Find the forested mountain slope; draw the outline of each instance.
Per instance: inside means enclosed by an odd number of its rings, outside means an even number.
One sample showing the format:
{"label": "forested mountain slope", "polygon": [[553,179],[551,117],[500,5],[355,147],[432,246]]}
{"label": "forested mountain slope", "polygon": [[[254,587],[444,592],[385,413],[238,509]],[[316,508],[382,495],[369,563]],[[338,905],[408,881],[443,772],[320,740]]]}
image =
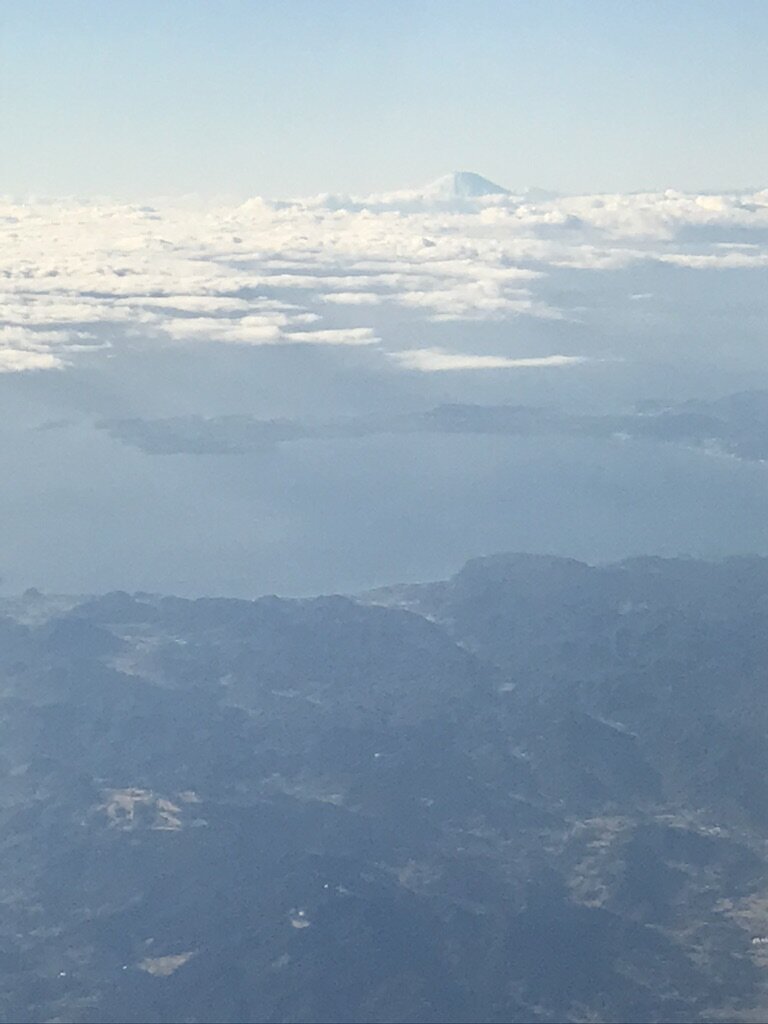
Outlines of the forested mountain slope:
{"label": "forested mountain slope", "polygon": [[358,598],[196,600],[118,593],[84,599],[47,597],[34,591],[3,604],[0,625],[0,814],[0,961],[3,971],[0,1016],[4,1021],[289,1022],[757,1021],[768,1010],[768,744],[768,560],[745,558],[713,563],[645,558],[600,567],[545,556],[505,555],[473,561],[449,581],[387,588]]}

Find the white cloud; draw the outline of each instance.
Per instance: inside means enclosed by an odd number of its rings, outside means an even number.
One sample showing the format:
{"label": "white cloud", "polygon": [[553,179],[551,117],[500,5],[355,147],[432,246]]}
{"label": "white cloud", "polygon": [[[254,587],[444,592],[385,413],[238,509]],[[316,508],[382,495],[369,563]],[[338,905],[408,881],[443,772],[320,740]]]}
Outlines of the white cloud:
{"label": "white cloud", "polygon": [[62,345],[67,339],[67,335],[63,332],[52,331],[38,332],[17,326],[0,326],[0,373],[57,368],[63,365],[62,359],[51,349]]}
{"label": "white cloud", "polygon": [[281,328],[291,321],[283,313],[272,316],[247,316],[238,319],[207,317],[176,318],[161,322],[162,330],[172,338],[185,341],[192,340],[226,342],[242,344],[276,344],[282,336]]}
{"label": "white cloud", "polygon": [[585,362],[585,358],[577,356],[555,355],[539,357],[510,357],[498,355],[485,355],[449,352],[439,347],[432,347],[404,351],[390,354],[390,358],[405,369],[426,372],[536,368],[569,366]]}
{"label": "white cloud", "polygon": [[416,291],[403,290],[394,297],[397,302],[405,306],[423,308],[430,312],[429,319],[437,321],[462,320],[500,320],[518,315],[526,315],[550,319],[562,319],[562,313],[543,302],[534,301],[529,292],[522,290],[511,291],[501,288],[495,281],[458,282],[453,288],[438,288]]}
{"label": "white cloud", "polygon": [[673,253],[663,254],[658,257],[661,262],[696,269],[741,269],[758,268],[768,266],[768,252],[744,252],[736,250],[727,251],[721,251],[717,253],[702,254],[694,253]]}
{"label": "white cloud", "polygon": [[191,295],[146,296],[125,300],[118,300],[119,303],[129,304],[151,309],[155,308],[213,315],[239,313],[244,313],[253,308],[253,304],[241,299],[226,296],[189,294]]}
{"label": "white cloud", "polygon": [[306,330],[293,328],[297,325],[315,322],[317,318],[311,314],[290,315],[274,313],[265,315],[248,315],[237,319],[227,318],[203,317],[176,318],[162,322],[162,330],[175,340],[188,341],[194,340],[256,345],[294,344],[339,345],[374,345],[378,340],[371,328],[345,328]]}
{"label": "white cloud", "polygon": [[[37,352],[36,366],[57,365],[76,357],[78,346],[107,338],[116,346],[123,335],[141,335],[159,344],[180,343],[360,345],[389,344],[382,322],[390,311],[397,324],[431,323],[433,332],[452,321],[568,320],[581,303],[549,284],[559,275],[573,271],[628,271],[645,264],[709,271],[760,268],[768,265],[768,190],[749,194],[696,195],[677,192],[559,197],[542,194],[447,195],[442,187],[367,197],[326,196],[276,204],[257,198],[241,205],[158,204],[152,209],[126,204],[62,202],[0,203],[0,329],[25,331],[16,342],[0,339],[3,352]],[[628,280],[627,295],[644,294],[647,284]]]}
{"label": "white cloud", "polygon": [[63,364],[61,360],[51,353],[9,349],[0,349],[0,373],[17,372],[36,370],[60,368]]}
{"label": "white cloud", "polygon": [[283,333],[283,339],[289,342],[299,343],[338,345],[351,345],[351,346],[376,344],[379,340],[371,328],[352,328],[342,329],[324,329],[312,331],[292,331]]}

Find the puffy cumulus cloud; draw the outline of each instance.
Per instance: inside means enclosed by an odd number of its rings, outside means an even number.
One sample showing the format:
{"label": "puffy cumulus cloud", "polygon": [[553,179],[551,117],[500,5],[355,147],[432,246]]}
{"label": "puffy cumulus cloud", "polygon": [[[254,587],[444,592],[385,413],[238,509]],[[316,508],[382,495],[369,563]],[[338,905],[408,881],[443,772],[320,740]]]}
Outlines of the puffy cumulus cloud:
{"label": "puffy cumulus cloud", "polygon": [[239,319],[204,317],[175,318],[161,322],[162,330],[173,339],[184,341],[196,340],[260,345],[278,343],[282,335],[282,328],[288,321],[288,317],[280,316],[274,318],[255,316],[246,316]]}
{"label": "puffy cumulus cloud", "polygon": [[26,368],[38,369],[60,367],[64,366],[68,356],[79,352],[110,347],[107,342],[97,343],[88,332],[67,330],[43,330],[7,323],[0,326],[0,370],[22,370]]}
{"label": "puffy cumulus cloud", "polygon": [[308,330],[294,328],[294,326],[313,322],[319,318],[312,314],[300,314],[293,316],[278,313],[270,315],[248,315],[238,319],[205,317],[176,318],[162,322],[162,330],[172,338],[184,341],[198,340],[253,345],[300,344],[327,345],[368,345],[377,343],[378,339],[371,328],[339,328]]}
{"label": "puffy cumulus cloud", "polygon": [[517,358],[498,355],[489,355],[451,352],[439,347],[431,347],[390,354],[390,358],[405,369],[426,372],[513,369],[561,367],[584,363],[586,359],[580,356],[554,355],[538,357],[521,357]]}
{"label": "puffy cumulus cloud", "polygon": [[51,348],[63,347],[68,339],[66,332],[52,331],[33,331],[23,327],[7,325],[0,327],[0,372],[20,372],[26,370],[50,369],[61,367],[63,362],[60,356]]}
{"label": "puffy cumulus cloud", "polygon": [[0,348],[0,373],[17,372],[36,370],[60,368],[62,364],[61,360],[51,353],[12,349]]}
{"label": "puffy cumulus cloud", "polygon": [[[253,308],[253,304],[241,299],[229,296],[205,295],[169,295],[167,296],[143,296],[138,301],[142,308],[151,310],[155,309],[177,311],[215,316],[239,313],[246,313]],[[134,306],[136,300],[118,299],[116,304]]]}
{"label": "puffy cumulus cloud", "polygon": [[737,195],[692,195],[669,190],[662,193],[645,193],[563,197],[537,204],[522,204],[515,212],[515,216],[529,225],[536,225],[544,235],[569,232],[575,235],[590,233],[614,240],[672,242],[691,231],[746,229],[760,232],[768,228],[768,192],[758,192],[749,197]]}
{"label": "puffy cumulus cloud", "polygon": [[562,319],[563,313],[543,302],[534,300],[527,290],[506,291],[491,279],[472,282],[457,282],[453,288],[437,287],[429,289],[409,291],[405,290],[398,295],[397,301],[402,305],[424,309],[432,321],[469,320],[501,320],[511,316],[523,314],[548,319]]}
{"label": "puffy cumulus cloud", "polygon": [[[211,343],[249,345],[377,345],[388,351],[387,331],[382,326],[389,308],[397,324],[457,321],[502,321],[522,318],[569,319],[579,304],[548,283],[565,270],[612,271],[649,263],[705,270],[762,268],[768,264],[768,193],[697,195],[672,191],[626,195],[559,196],[508,192],[463,173],[422,189],[364,197],[328,196],[273,202],[258,198],[239,205],[170,202],[147,206],[93,202],[0,202],[0,369],[66,365],[84,347],[137,335],[160,344]],[[412,365],[449,358],[420,350]],[[397,354],[396,364],[409,368],[403,354]]]}

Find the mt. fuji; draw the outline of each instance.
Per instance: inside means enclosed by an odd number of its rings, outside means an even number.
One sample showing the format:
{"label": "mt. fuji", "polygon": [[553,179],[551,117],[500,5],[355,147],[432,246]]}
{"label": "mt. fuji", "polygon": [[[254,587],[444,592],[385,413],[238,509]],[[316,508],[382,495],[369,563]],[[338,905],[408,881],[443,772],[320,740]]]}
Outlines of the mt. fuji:
{"label": "mt. fuji", "polygon": [[474,198],[492,195],[500,195],[509,194],[509,190],[473,172],[465,171],[455,171],[437,179],[423,190],[425,197],[443,200]]}

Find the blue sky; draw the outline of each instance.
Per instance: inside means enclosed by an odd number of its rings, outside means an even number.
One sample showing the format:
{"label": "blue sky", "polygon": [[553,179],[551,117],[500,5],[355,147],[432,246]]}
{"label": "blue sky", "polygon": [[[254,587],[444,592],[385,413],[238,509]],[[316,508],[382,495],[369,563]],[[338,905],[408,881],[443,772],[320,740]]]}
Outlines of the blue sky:
{"label": "blue sky", "polygon": [[198,2],[194,0],[115,0],[94,2],[3,0],[0,15],[0,193],[134,196],[177,193],[277,195],[349,190],[360,192],[419,184],[452,169],[474,169],[512,188],[534,185],[573,192],[673,187],[700,190],[759,186],[768,183],[768,2],[625,2],[621,0],[476,0],[472,3],[312,0]]}

